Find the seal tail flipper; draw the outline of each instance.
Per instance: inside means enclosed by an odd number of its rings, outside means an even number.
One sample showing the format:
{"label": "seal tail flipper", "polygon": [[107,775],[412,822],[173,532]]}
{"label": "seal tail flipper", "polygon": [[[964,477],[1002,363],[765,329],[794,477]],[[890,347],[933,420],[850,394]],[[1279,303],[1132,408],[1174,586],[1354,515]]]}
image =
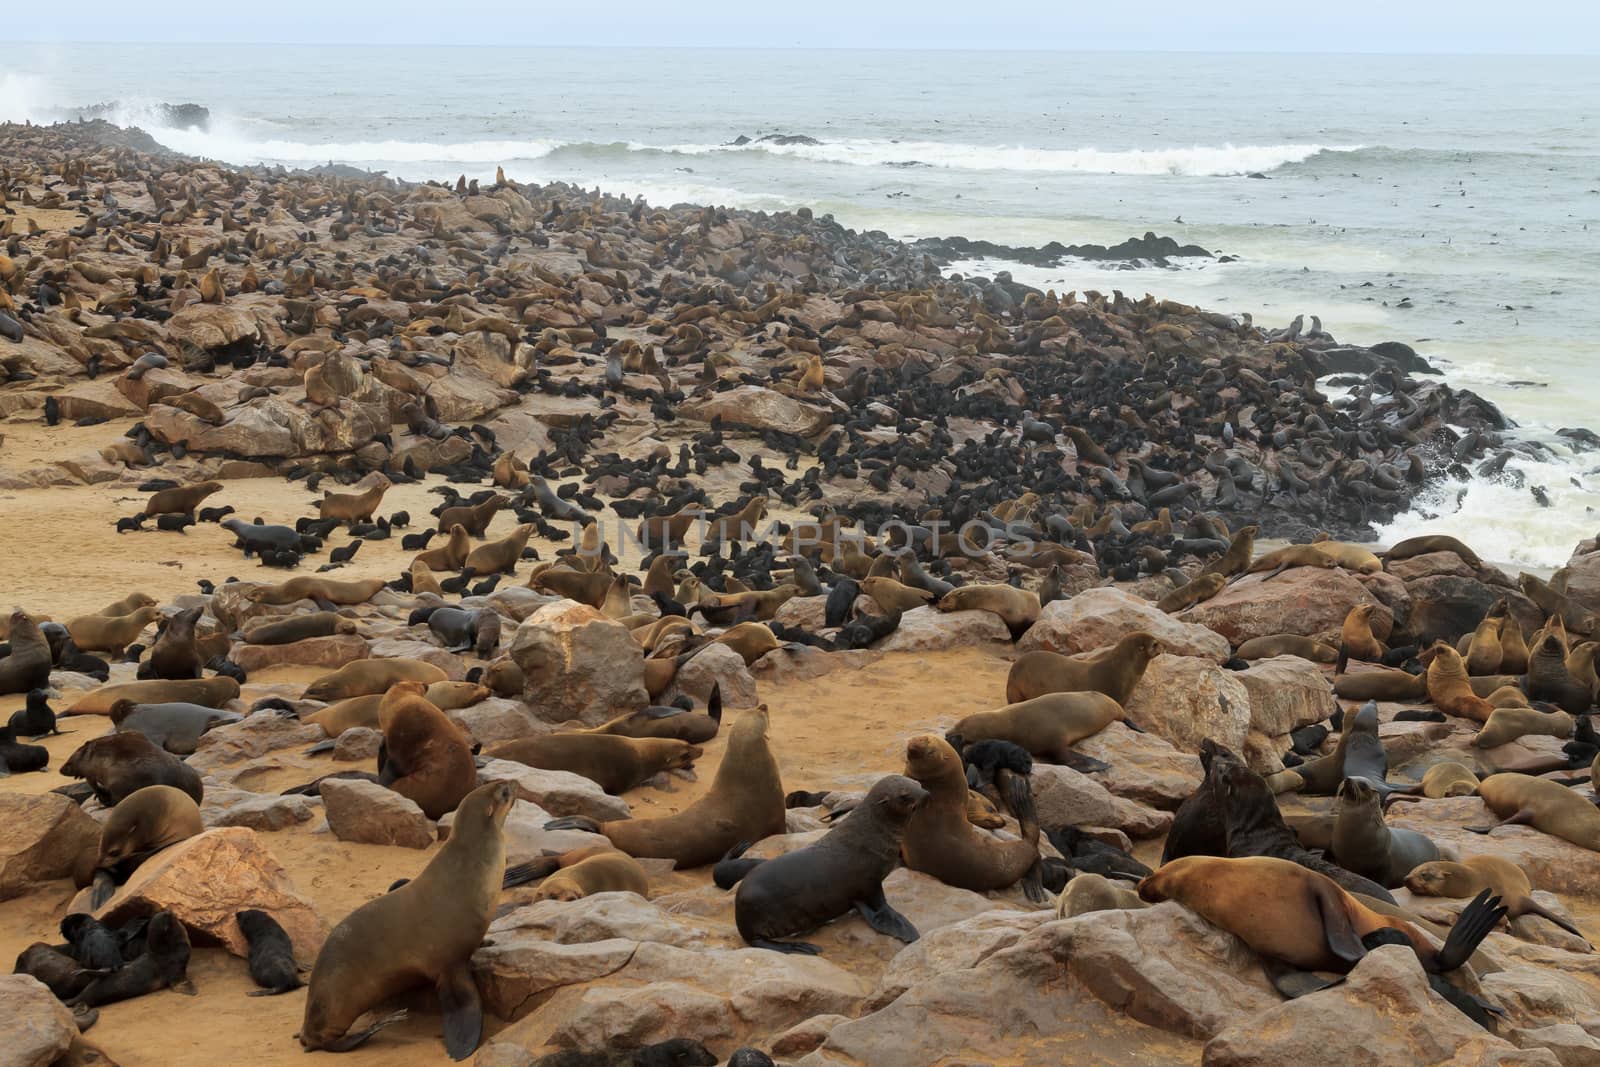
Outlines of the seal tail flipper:
{"label": "seal tail flipper", "polygon": [[1287,999],[1291,1000],[1308,994],[1333,987],[1346,981],[1344,975],[1326,976],[1316,972],[1298,970],[1270,957],[1262,957],[1261,961],[1263,969],[1274,988]]}
{"label": "seal tail flipper", "polygon": [[362,1030],[347,1034],[322,1046],[325,1050],[333,1052],[346,1052],[358,1047],[380,1030],[407,1017],[409,1011],[401,1009],[379,1020]]}
{"label": "seal tail flipper", "polygon": [[720,681],[715,681],[707,699],[707,714],[712,720],[720,725],[722,717],[722,696],[720,686]]}
{"label": "seal tail flipper", "polygon": [[1366,950],[1356,932],[1345,903],[1346,896],[1318,880],[1314,892],[1324,931],[1324,935],[1328,948],[1336,958],[1351,964],[1359,962],[1366,955]]}
{"label": "seal tail flipper", "polygon": [[113,874],[109,870],[102,868],[96,870],[93,875],[90,902],[92,909],[97,909],[104,905],[115,893],[116,885]]}
{"label": "seal tail flipper", "polygon": [[1433,991],[1483,1028],[1489,1030],[1496,1019],[1504,1018],[1506,1014],[1503,1009],[1453,984],[1442,976],[1429,974],[1429,984]]}
{"label": "seal tail flipper", "polygon": [[872,896],[876,899],[856,900],[853,905],[855,909],[873,930],[908,944],[917,941],[921,936],[913,924],[889,905],[885,899],[880,885]]}
{"label": "seal tail flipper", "polygon": [[822,955],[819,947],[806,942],[795,942],[764,939],[759,939],[749,942],[754,947],[786,954],[809,955]]}
{"label": "seal tail flipper", "polygon": [[1521,809],[1511,815],[1489,826],[1484,827],[1478,826],[1470,826],[1464,827],[1467,831],[1479,834],[1486,835],[1496,828],[1509,825],[1526,825],[1531,823],[1533,812],[1529,809]]}
{"label": "seal tail flipper", "polygon": [[1540,916],[1564,930],[1585,941],[1592,951],[1593,947],[1581,931],[1569,920],[1545,908],[1529,898],[1523,902],[1522,914],[1530,914]]}
{"label": "seal tail flipper", "polygon": [[543,828],[549,830],[581,830],[594,833],[601,833],[601,823],[593,818],[581,816],[568,816],[548,821]]}
{"label": "seal tail flipper", "polygon": [[1069,749],[1062,754],[1060,764],[1083,774],[1088,774],[1109,771],[1112,767],[1108,763]]}
{"label": "seal tail flipper", "polygon": [[732,847],[713,868],[713,879],[718,888],[728,890],[740,882],[746,875],[763,861],[759,859],[742,859],[743,854],[751,845],[752,841],[741,841]]}
{"label": "seal tail flipper", "polygon": [[1044,887],[1043,880],[1043,869],[1042,860],[1037,860],[1019,880],[1025,895],[1029,901],[1038,904],[1046,903],[1050,898]]}
{"label": "seal tail flipper", "polygon": [[305,750],[303,754],[309,756],[333,751],[337,742],[333,739],[329,739],[318,743]]}
{"label": "seal tail flipper", "polygon": [[1342,675],[1345,671],[1348,665],[1349,657],[1348,646],[1341,640],[1338,651],[1335,667],[1335,675]]}
{"label": "seal tail flipper", "polygon": [[1457,969],[1469,959],[1489,933],[1495,929],[1505,916],[1507,910],[1488,888],[1479,893],[1462,912],[1451,929],[1443,946],[1434,958],[1435,966],[1428,969],[1441,973]]}
{"label": "seal tail flipper", "polygon": [[477,986],[468,963],[463,961],[443,974],[436,985],[444,1018],[444,1039],[447,1052],[454,1061],[461,1061],[472,1055],[481,1043],[483,1026],[483,1009]]}
{"label": "seal tail flipper", "polygon": [[546,877],[559,868],[559,861],[547,856],[505,868],[501,889],[508,889],[527,884]]}
{"label": "seal tail flipper", "polygon": [[1037,841],[1038,834],[1037,815],[1031,791],[1031,784],[1028,776],[1014,772],[1007,768],[999,768],[995,775],[995,785],[1007,808],[1023,827],[1032,826],[1032,840]]}

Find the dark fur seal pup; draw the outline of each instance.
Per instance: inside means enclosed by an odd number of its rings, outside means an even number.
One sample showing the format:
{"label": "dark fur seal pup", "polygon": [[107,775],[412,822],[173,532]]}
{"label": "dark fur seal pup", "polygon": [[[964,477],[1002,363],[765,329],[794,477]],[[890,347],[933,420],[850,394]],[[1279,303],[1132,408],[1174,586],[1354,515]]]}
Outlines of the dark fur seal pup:
{"label": "dark fur seal pup", "polygon": [[85,968],[108,971],[119,969],[124,963],[121,943],[118,937],[100,921],[85,913],[74,913],[64,917],[58,928],[71,947],[72,956]]}
{"label": "dark fur seal pup", "polygon": [[875,931],[908,943],[918,939],[917,929],[886,902],[881,883],[897,865],[902,834],[909,819],[929,795],[916,781],[894,774],[879,780],[845,819],[812,845],[770,860],[749,860],[735,898],[735,920],[741,935],[752,946],[786,952],[814,954],[821,951],[811,944],[781,940],[804,934],[854,909]]}
{"label": "dark fur seal pup", "polygon": [[186,974],[191,952],[189,939],[181,923],[171,911],[163,910],[152,917],[145,931],[145,948],[142,954],[113,973],[96,979],[69,1002],[69,1006],[95,1007],[171,988],[186,995],[194,995],[195,991]]}
{"label": "dark fur seal pup", "polygon": [[[86,969],[78,960],[54,947],[41,942],[35,942],[27,947],[16,959],[13,974],[29,974],[46,985],[57,998],[65,1002],[75,997],[100,976],[99,971]],[[120,953],[116,965],[121,966]]]}
{"label": "dark fur seal pup", "polygon": [[840,576],[831,587],[825,605],[824,625],[830,628],[836,628],[844,625],[849,618],[856,600],[861,596],[861,588],[854,579]]}
{"label": "dark fur seal pup", "polygon": [[346,1032],[359,1016],[406,990],[432,982],[443,1009],[445,1048],[453,1060],[463,1060],[475,1051],[482,1037],[482,1008],[469,960],[487,931],[498,900],[505,869],[504,820],[516,796],[511,785],[502,781],[478,787],[462,801],[446,843],[417,877],[358,908],[337,925],[324,944],[312,971],[299,1041],[306,1050],[349,1051],[397,1017],[391,1015],[356,1033]]}
{"label": "dark fur seal pup", "polygon": [[45,770],[48,764],[49,750],[42,746],[18,743],[9,727],[0,728],[0,777],[6,776],[12,773],[25,773]]}
{"label": "dark fur seal pup", "polygon": [[[1460,915],[1441,949],[1406,920],[1374,911],[1329,878],[1293,862],[1272,857],[1225,858],[1192,856],[1171,861],[1140,883],[1140,897],[1151,904],[1173,899],[1249,944],[1259,955],[1300,972],[1319,971],[1346,973],[1367,954],[1361,939],[1373,931],[1391,927],[1406,938],[1425,970],[1438,975],[1461,967],[1506,914],[1498,899],[1485,891]],[[1307,990],[1302,975],[1284,975],[1281,970],[1273,975],[1274,985],[1291,997]]]}
{"label": "dark fur seal pup", "polygon": [[868,648],[873,643],[897,629],[903,616],[899,611],[889,615],[881,616],[867,614],[859,615],[843,627],[836,640],[836,646],[841,649],[850,650]]}
{"label": "dark fur seal pup", "polygon": [[60,735],[55,713],[48,703],[48,690],[36,688],[28,693],[26,707],[12,714],[8,726],[15,738],[37,739],[45,736]]}
{"label": "dark fur seal pup", "polygon": [[203,800],[203,787],[199,773],[181,759],[168,752],[140,732],[113,733],[92,739],[78,748],[59,769],[63,776],[85,779],[99,803],[107,807],[114,807],[131,794],[149,785],[165,785],[179,789],[191,796],[197,804]]}
{"label": "dark fur seal pup", "polygon": [[[674,1038],[638,1048],[619,1048],[593,1052],[569,1049],[549,1054],[531,1062],[530,1067],[714,1067],[719,1062],[716,1056],[697,1041],[686,1038]],[[761,1061],[740,1060],[736,1067],[754,1067],[763,1062],[770,1067],[772,1061],[765,1058]],[[731,1059],[728,1067],[735,1067],[735,1060]],[[735,1059],[741,1054],[736,1052]]]}
{"label": "dark fur seal pup", "polygon": [[248,965],[251,978],[262,988],[251,992],[248,996],[269,996],[289,992],[303,985],[290,938],[279,923],[269,914],[260,910],[250,909],[237,913],[236,921],[248,942]]}
{"label": "dark fur seal pup", "polygon": [[34,619],[26,612],[19,609],[12,612],[9,623],[10,654],[0,660],[0,695],[26,692],[48,686],[53,661],[49,644]]}

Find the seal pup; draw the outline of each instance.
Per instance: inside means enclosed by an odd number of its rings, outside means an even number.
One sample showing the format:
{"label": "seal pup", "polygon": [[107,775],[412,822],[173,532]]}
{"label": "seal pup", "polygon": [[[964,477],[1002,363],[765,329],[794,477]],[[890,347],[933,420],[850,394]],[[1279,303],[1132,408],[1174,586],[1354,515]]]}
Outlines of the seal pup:
{"label": "seal pup", "polygon": [[1531,882],[1520,866],[1500,856],[1480,855],[1456,861],[1442,860],[1422,864],[1412,870],[1405,880],[1406,888],[1418,895],[1439,897],[1470,898],[1487,889],[1500,899],[1507,909],[1508,920],[1531,914],[1542,917],[1564,930],[1588,942],[1580,930],[1567,919],[1545,908],[1533,899]]}
{"label": "seal pup", "polygon": [[13,713],[8,722],[8,728],[15,737],[36,739],[48,736],[59,736],[62,732],[57,727],[56,715],[48,702],[48,689],[40,688],[28,691],[25,707]]}
{"label": "seal pup", "polygon": [[1009,804],[1017,815],[1023,840],[1005,840],[980,832],[968,820],[968,783],[962,761],[951,745],[942,738],[930,734],[913,737],[906,745],[906,776],[920,783],[930,795],[914,812],[904,832],[900,851],[907,866],[959,888],[982,892],[1007,888],[1021,881],[1028,898],[1038,904],[1045,900],[1038,844],[1040,832],[1025,778],[1004,773]]}
{"label": "seal pup", "polygon": [[898,864],[901,838],[911,817],[928,798],[928,791],[907,776],[889,775],[876,781],[863,801],[816,843],[770,860],[746,860],[735,899],[735,918],[741,937],[752,946],[790,953],[819,954],[817,946],[783,939],[807,933],[854,909],[876,931],[906,943],[918,940],[917,929],[887,903],[881,883]]}
{"label": "seal pup", "polygon": [[301,969],[295,959],[291,939],[279,923],[267,912],[256,909],[248,909],[238,912],[235,919],[247,941],[249,973],[260,989],[250,992],[248,996],[270,996],[289,992],[304,985],[300,975]]}
{"label": "seal pup", "polygon": [[15,740],[12,730],[8,727],[0,727],[0,777],[6,777],[13,773],[25,773],[45,770],[49,760],[49,750],[43,746],[20,743]]}
{"label": "seal pup", "polygon": [[326,940],[313,967],[299,1039],[303,1049],[343,1052],[355,1048],[396,1018],[392,1015],[354,1033],[348,1031],[360,1015],[412,987],[432,981],[443,1009],[445,1048],[453,1060],[463,1060],[477,1049],[482,1035],[482,1008],[469,961],[486,934],[498,900],[505,869],[504,820],[516,796],[510,783],[499,781],[476,788],[460,804],[447,841],[420,874],[403,885],[359,907],[338,924]]}
{"label": "seal pup", "polygon": [[1446,858],[1437,845],[1421,833],[1387,825],[1383,817],[1380,796],[1367,780],[1360,778],[1346,778],[1340,785],[1336,795],[1331,857],[1341,866],[1390,889],[1399,888],[1412,870],[1423,864]]}
{"label": "seal pup", "polygon": [[1099,911],[1144,909],[1149,906],[1139,897],[1137,889],[1095,873],[1080,873],[1072,877],[1058,897],[1055,912],[1056,918],[1064,919]]}
{"label": "seal pup", "polygon": [[672,858],[680,870],[714,863],[738,843],[783,833],[786,823],[785,795],[777,765],[768,743],[769,713],[765,704],[743,714],[729,731],[728,745],[709,791],[679,814],[653,819],[630,819],[601,822],[578,815],[547,822],[546,829],[580,829],[603,834],[619,849],[637,858]]}
{"label": "seal pup", "polygon": [[170,910],[162,910],[152,916],[144,932],[144,952],[112,973],[97,978],[67,1003],[71,1007],[92,1008],[170,988],[187,995],[194,995],[195,991],[186,974],[192,947],[182,924]]}

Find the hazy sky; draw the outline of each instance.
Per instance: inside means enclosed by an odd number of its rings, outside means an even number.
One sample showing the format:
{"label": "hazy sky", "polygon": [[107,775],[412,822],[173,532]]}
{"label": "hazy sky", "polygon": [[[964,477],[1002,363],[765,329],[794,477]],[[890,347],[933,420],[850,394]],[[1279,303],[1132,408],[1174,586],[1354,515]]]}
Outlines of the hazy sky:
{"label": "hazy sky", "polygon": [[414,0],[270,0],[266,3],[139,4],[123,0],[77,0],[67,18],[38,18],[43,6],[19,2],[23,17],[7,20],[8,37],[25,41],[126,41],[575,45],[611,45],[929,48],[1016,48],[1082,50],[1155,50],[1432,53],[1459,52],[1595,53],[1600,50],[1600,3],[1595,0],[1300,0],[1099,0],[1089,3],[1036,0],[806,0],[795,5],[764,0],[612,0],[584,3],[537,0],[473,0],[464,4]]}

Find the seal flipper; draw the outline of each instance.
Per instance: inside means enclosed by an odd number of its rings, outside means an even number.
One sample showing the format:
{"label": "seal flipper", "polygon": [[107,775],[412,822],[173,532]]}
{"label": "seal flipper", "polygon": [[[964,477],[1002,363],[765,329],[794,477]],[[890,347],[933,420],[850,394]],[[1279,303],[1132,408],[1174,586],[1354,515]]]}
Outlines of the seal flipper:
{"label": "seal flipper", "polygon": [[320,1047],[331,1052],[346,1052],[358,1047],[380,1030],[407,1017],[409,1011],[401,1009],[379,1020],[362,1030],[347,1034]]}
{"label": "seal flipper", "polygon": [[[1545,908],[1529,898],[1524,901],[1522,914],[1529,914],[1536,915],[1547,920],[1584,941],[1586,945],[1590,944],[1584,934],[1568,920]],[[1591,951],[1594,946],[1590,945]]]}
{"label": "seal flipper", "polygon": [[1335,667],[1335,675],[1341,675],[1345,673],[1349,660],[1348,647],[1343,640],[1341,640],[1338,651]]}
{"label": "seal flipper", "polygon": [[1028,900],[1034,903],[1045,903],[1050,899],[1044,888],[1042,860],[1035,862],[1021,878],[1020,883]]}
{"label": "seal flipper", "polygon": [[443,1012],[445,1046],[451,1058],[459,1062],[472,1055],[481,1043],[483,1026],[483,1011],[480,997],[469,964],[463,961],[439,977],[437,989]]}
{"label": "seal flipper", "polygon": [[594,833],[601,833],[601,823],[593,818],[581,816],[566,816],[549,821],[543,827],[547,830],[581,830]]}
{"label": "seal flipper", "polygon": [[508,889],[523,885],[547,877],[559,868],[559,860],[551,855],[542,857],[505,868],[502,883],[502,889]]}
{"label": "seal flipper", "polygon": [[310,756],[333,751],[337,742],[333,739],[328,739],[313,745],[302,753],[303,755]]}
{"label": "seal flipper", "polygon": [[1487,836],[1494,829],[1502,826],[1515,825],[1531,825],[1533,813],[1531,809],[1523,808],[1509,816],[1487,827],[1469,826],[1463,828],[1467,831]]}
{"label": "seal flipper", "polygon": [[1358,963],[1367,953],[1356,933],[1352,920],[1343,904],[1343,896],[1320,882],[1313,890],[1318,911],[1322,920],[1325,939],[1330,952],[1337,958],[1349,964]]}
{"label": "seal flipper", "polygon": [[1433,959],[1434,966],[1425,968],[1438,973],[1454,970],[1465,964],[1482,942],[1505,917],[1506,909],[1490,889],[1483,889],[1459,915],[1442,947]]}
{"label": "seal flipper", "polygon": [[754,947],[778,952],[786,954],[808,955],[817,956],[822,954],[819,947],[806,942],[794,942],[763,939],[757,939],[748,943]]}
{"label": "seal flipper", "polygon": [[94,871],[93,875],[90,902],[92,908],[96,910],[105,904],[116,891],[116,883],[112,872],[103,868]]}
{"label": "seal flipper", "polygon": [[1272,985],[1286,999],[1292,1000],[1305,995],[1333,987],[1345,981],[1344,975],[1325,977],[1317,972],[1299,970],[1271,957],[1262,957],[1261,961],[1263,969]]}
{"label": "seal flipper", "polygon": [[887,903],[880,883],[869,896],[852,903],[855,909],[873,930],[908,944],[918,940],[921,936],[915,926]]}
{"label": "seal flipper", "polygon": [[720,725],[722,717],[722,696],[720,688],[720,681],[715,681],[707,699],[707,714],[712,720]]}
{"label": "seal flipper", "polygon": [[1112,767],[1105,762],[1069,749],[1062,753],[1062,758],[1058,761],[1061,765],[1085,774],[1109,771]]}
{"label": "seal flipper", "polygon": [[733,846],[713,868],[713,879],[718,888],[725,890],[732,888],[765,860],[758,859],[742,859],[743,853],[754,843],[750,841],[742,841]]}

